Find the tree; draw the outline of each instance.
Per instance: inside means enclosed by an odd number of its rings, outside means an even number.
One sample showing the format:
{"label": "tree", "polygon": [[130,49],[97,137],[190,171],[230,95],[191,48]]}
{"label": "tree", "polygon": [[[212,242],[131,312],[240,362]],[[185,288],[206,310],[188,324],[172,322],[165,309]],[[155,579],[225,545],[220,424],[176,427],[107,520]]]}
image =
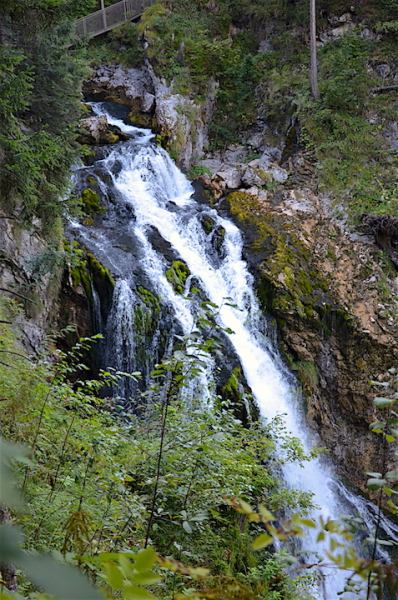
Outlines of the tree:
{"label": "tree", "polygon": [[310,68],[311,76],[311,89],[312,95],[315,100],[318,100],[320,97],[317,80],[317,63],[316,40],[316,9],[315,0],[310,0],[310,42],[311,64]]}

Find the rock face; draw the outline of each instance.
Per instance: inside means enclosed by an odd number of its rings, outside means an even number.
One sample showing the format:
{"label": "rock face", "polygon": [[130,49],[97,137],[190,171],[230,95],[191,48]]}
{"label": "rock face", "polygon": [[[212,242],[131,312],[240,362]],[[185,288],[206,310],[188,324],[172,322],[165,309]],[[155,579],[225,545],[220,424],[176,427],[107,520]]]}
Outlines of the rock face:
{"label": "rock face", "polygon": [[[259,194],[263,197],[266,192],[263,188],[272,182],[285,183],[288,179],[288,172],[278,164],[283,154],[280,149],[268,145],[265,141],[264,134],[259,133],[250,138],[246,145],[232,145],[225,151],[217,151],[206,154],[205,158],[200,161],[200,165],[210,172],[210,177],[203,177],[206,187],[211,190],[215,198],[219,199],[225,192],[241,189],[241,191],[253,195]],[[259,158],[248,161],[249,149],[254,147],[253,143],[262,153]]]}
{"label": "rock face", "polygon": [[203,149],[209,144],[207,128],[208,124],[211,120],[215,107],[214,95],[216,87],[214,83],[210,81],[206,99],[200,101],[185,95],[173,93],[173,85],[167,85],[164,79],[159,79],[154,73],[150,65],[137,69],[129,69],[118,66],[101,67],[94,71],[93,76],[85,82],[85,92],[88,97],[98,100],[113,99],[126,104],[131,107],[130,120],[135,125],[154,128],[160,135],[163,144],[170,152],[175,159],[179,167],[184,171],[188,171],[194,161],[202,157]]}
{"label": "rock face", "polygon": [[85,91],[96,96],[102,96],[104,99],[109,96],[131,105],[138,100],[142,112],[148,113],[153,109],[155,101],[155,92],[150,71],[145,67],[140,69],[132,68],[126,68],[116,65],[110,66],[101,66],[95,70],[91,78],[85,82]]}
{"label": "rock face", "polygon": [[279,326],[279,343],[286,360],[297,374],[304,389],[307,421],[319,437],[321,445],[326,445],[340,473],[356,486],[367,492],[365,470],[375,471],[380,469],[379,437],[369,431],[369,424],[375,420],[375,411],[372,400],[376,393],[370,384],[371,379],[383,379],[388,369],[396,364],[398,357],[397,328],[393,319],[388,316],[398,302],[398,291],[388,306],[381,303],[376,281],[386,279],[373,240],[365,235],[351,232],[340,218],[340,224],[328,197],[314,194],[310,189],[280,189],[265,196],[241,191],[231,193],[221,205],[235,220],[244,233],[246,257],[257,279],[259,296],[264,308],[274,316]]}
{"label": "rock face", "polygon": [[19,327],[22,332],[22,341],[29,352],[39,352],[49,324],[55,317],[54,303],[57,296],[63,265],[57,263],[56,251],[54,251],[54,268],[52,273],[47,273],[44,265],[50,257],[47,243],[40,234],[41,224],[37,219],[33,222],[31,230],[22,229],[18,224],[18,207],[15,207],[12,216],[2,210],[0,214],[0,282],[2,296],[7,296],[24,307],[27,319],[21,316],[19,320]]}
{"label": "rock face", "polygon": [[114,126],[111,128],[115,131],[111,131],[106,115],[98,115],[81,119],[79,123],[79,134],[78,141],[83,144],[93,145],[94,144],[110,144],[118,142],[121,136],[125,137],[119,129]]}

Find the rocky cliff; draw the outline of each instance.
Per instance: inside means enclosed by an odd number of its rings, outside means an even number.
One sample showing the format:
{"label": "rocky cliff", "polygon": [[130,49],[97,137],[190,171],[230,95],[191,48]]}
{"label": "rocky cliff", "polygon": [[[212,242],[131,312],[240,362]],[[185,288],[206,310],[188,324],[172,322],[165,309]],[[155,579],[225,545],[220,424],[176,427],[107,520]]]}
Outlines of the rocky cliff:
{"label": "rocky cliff", "polygon": [[[299,130],[290,133],[296,137],[295,144],[289,144],[288,136],[277,138],[261,118],[244,131],[242,143],[233,145],[222,151],[204,152],[207,118],[202,111],[189,122],[177,106],[193,106],[192,101],[174,94],[147,69],[123,70],[119,67],[99,68],[85,85],[88,97],[116,99],[131,106],[130,118],[135,122],[153,126],[171,141],[179,140],[179,164],[187,170],[193,157],[202,158],[201,164],[208,174],[201,176],[197,184],[207,191],[209,201],[222,212],[231,216],[244,232],[245,256],[257,280],[258,295],[264,310],[276,319],[278,326],[278,341],[285,358],[300,380],[303,388],[306,419],[319,438],[319,443],[326,446],[341,475],[365,491],[364,471],[379,468],[379,439],[368,430],[375,417],[371,379],[382,379],[398,359],[396,312],[398,297],[398,281],[370,236],[349,218],[343,205],[317,190],[313,155],[300,145]],[[212,106],[211,96],[201,107]],[[197,137],[191,135],[197,126]]]}

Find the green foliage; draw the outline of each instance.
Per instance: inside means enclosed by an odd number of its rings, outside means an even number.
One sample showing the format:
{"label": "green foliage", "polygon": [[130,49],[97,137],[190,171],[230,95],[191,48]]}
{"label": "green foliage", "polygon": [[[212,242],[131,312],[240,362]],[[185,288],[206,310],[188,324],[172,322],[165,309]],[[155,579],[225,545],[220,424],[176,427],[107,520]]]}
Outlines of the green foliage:
{"label": "green foliage", "polygon": [[[80,50],[67,51],[64,46],[71,40],[70,26],[59,25],[59,21],[65,17],[62,11],[65,2],[27,2],[11,3],[1,8],[13,32],[12,42],[0,50],[0,146],[5,155],[0,168],[1,201],[18,206],[17,210],[20,221],[29,227],[34,216],[44,219],[48,227],[65,212],[66,200],[62,201],[69,183],[69,170],[78,157],[78,152],[73,146],[73,129],[80,114],[80,91],[81,81],[86,71]],[[15,193],[21,199],[15,202]]]}
{"label": "green foliage", "polygon": [[190,171],[187,174],[187,178],[191,180],[195,179],[201,175],[210,175],[210,177],[212,173],[210,169],[201,165],[196,165],[192,167],[191,167]]}
{"label": "green foliage", "polygon": [[143,66],[144,62],[144,53],[140,43],[136,23],[127,23],[110,31],[106,40],[99,36],[90,40],[87,50],[88,58],[90,65],[98,65],[106,63],[114,64],[119,62],[127,67],[139,68]]}
{"label": "green foliage", "polygon": [[185,284],[190,274],[188,266],[182,261],[177,260],[172,263],[170,269],[167,270],[165,274],[167,279],[172,286],[175,291],[180,295],[184,293]]}
{"label": "green foliage", "polygon": [[100,198],[98,193],[87,187],[82,193],[81,199],[84,206],[84,209],[87,215],[100,214],[100,215],[106,212],[106,207],[100,204]]}
{"label": "green foliage", "polygon": [[[108,384],[115,385],[120,374],[106,371],[100,381],[79,381],[79,374],[85,369],[82,358],[90,341],[82,340],[69,356],[57,351],[51,364],[46,355],[36,363],[26,360],[19,343],[18,331],[13,325],[1,324],[1,351],[6,359],[0,363],[1,422],[4,439],[31,446],[29,460],[15,471],[25,497],[25,508],[18,515],[17,522],[25,532],[25,550],[51,551],[56,559],[84,565],[112,599],[120,588],[123,598],[152,597],[141,585],[157,585],[158,578],[150,566],[139,568],[144,557],[136,552],[151,541],[159,551],[175,559],[155,559],[164,576],[166,589],[183,590],[187,580],[207,576],[207,568],[213,568],[217,577],[228,577],[233,589],[240,590],[241,597],[256,598],[252,589],[235,578],[242,572],[257,565],[250,547],[253,533],[248,527],[242,537],[239,523],[223,497],[238,495],[256,503],[263,499],[282,507],[287,503],[305,510],[312,504],[309,495],[300,494],[294,498],[280,487],[278,472],[281,461],[302,461],[307,459],[297,440],[286,435],[280,420],[265,427],[258,422],[247,429],[233,415],[227,403],[215,409],[203,402],[201,391],[189,408],[184,400],[184,387],[205,368],[207,353],[217,351],[220,342],[213,338],[215,308],[205,303],[197,318],[198,330],[182,339],[173,352],[152,374],[152,382],[147,393],[135,400],[146,405],[141,417],[127,414],[120,423],[107,402],[98,398],[99,389]],[[0,304],[2,320],[13,321],[18,312],[14,302],[3,300]],[[140,287],[140,297],[156,311],[158,300]],[[28,581],[22,580],[21,588],[27,596],[32,588]],[[283,451],[279,458],[272,452],[280,440]],[[61,598],[58,588],[48,588],[44,578],[41,585]],[[180,560],[191,562],[201,567],[183,567]],[[261,596],[269,600],[280,598],[274,594]],[[219,584],[215,580],[210,583],[216,590]],[[74,261],[82,261],[77,251]],[[124,548],[123,556],[116,551]],[[197,594],[207,594],[198,588]]]}

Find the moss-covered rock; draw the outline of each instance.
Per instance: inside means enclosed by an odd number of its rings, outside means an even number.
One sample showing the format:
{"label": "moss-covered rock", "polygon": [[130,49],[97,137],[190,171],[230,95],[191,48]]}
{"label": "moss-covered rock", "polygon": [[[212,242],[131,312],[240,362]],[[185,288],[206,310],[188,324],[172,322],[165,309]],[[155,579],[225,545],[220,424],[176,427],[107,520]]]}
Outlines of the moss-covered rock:
{"label": "moss-covered rock", "polygon": [[102,265],[91,253],[87,253],[87,262],[92,281],[100,298],[101,306],[101,312],[104,320],[106,320],[110,307],[111,307],[115,282],[109,270]]}
{"label": "moss-covered rock", "polygon": [[184,291],[185,284],[190,274],[190,271],[187,265],[182,261],[178,260],[173,262],[170,269],[167,270],[165,274],[168,281],[172,286],[176,293],[182,295]]}
{"label": "moss-covered rock", "polygon": [[106,131],[101,133],[100,138],[100,144],[113,144],[118,142],[119,140],[119,136],[115,133],[109,130]]}
{"label": "moss-covered rock", "polygon": [[141,286],[139,286],[136,291],[137,295],[143,303],[138,305],[134,309],[134,316],[135,330],[138,335],[142,337],[141,342],[143,345],[143,352],[145,352],[146,337],[153,335],[157,327],[161,309],[159,299],[147,289]]}
{"label": "moss-covered rock", "polygon": [[209,215],[204,215],[202,219],[201,220],[201,224],[203,229],[208,236],[213,230],[214,230],[216,221]]}
{"label": "moss-covered rock", "polygon": [[288,312],[295,312],[302,318],[318,319],[317,314],[327,306],[333,306],[333,300],[327,294],[329,287],[326,278],[313,267],[311,251],[281,214],[265,210],[257,198],[242,192],[234,192],[228,196],[229,210],[242,226],[251,230],[250,234],[252,239],[250,249],[254,257],[258,255],[263,282],[259,292],[264,294],[261,300],[277,317],[281,317]]}
{"label": "moss-covered rock", "polygon": [[84,209],[87,215],[100,215],[106,213],[106,207],[103,205],[101,205],[101,201],[99,196],[97,192],[96,192],[90,188],[86,188],[82,193],[81,199],[84,207]]}

